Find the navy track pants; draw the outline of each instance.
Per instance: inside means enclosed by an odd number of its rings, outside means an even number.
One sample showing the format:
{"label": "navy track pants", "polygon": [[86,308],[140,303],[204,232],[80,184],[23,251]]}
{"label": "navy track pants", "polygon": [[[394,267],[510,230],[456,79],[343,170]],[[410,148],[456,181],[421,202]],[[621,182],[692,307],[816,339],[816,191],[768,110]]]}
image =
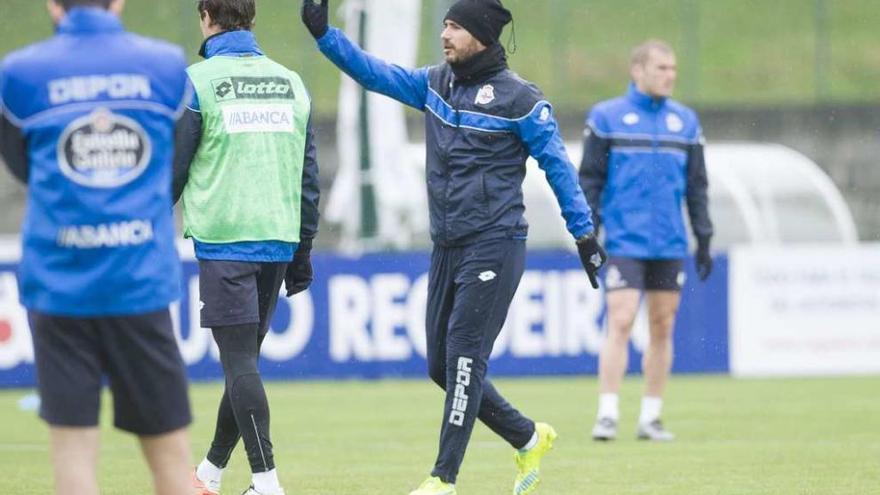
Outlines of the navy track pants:
{"label": "navy track pants", "polygon": [[501,330],[524,269],[525,259],[525,240],[497,239],[459,247],[434,246],[429,277],[426,327],[428,364],[430,377],[447,392],[440,438],[439,453],[432,474],[449,483],[455,481],[477,418],[516,449],[526,446],[535,431],[534,423],[511,406],[500,394],[486,377],[488,361],[495,341]]}

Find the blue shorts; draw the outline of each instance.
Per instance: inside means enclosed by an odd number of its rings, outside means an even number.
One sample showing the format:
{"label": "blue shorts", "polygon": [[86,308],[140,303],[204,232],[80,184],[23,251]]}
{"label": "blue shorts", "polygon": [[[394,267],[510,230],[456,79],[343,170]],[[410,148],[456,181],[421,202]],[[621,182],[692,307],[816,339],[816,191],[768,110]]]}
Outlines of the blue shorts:
{"label": "blue shorts", "polygon": [[685,283],[684,260],[680,259],[640,259],[611,256],[604,269],[604,279],[606,292],[624,289],[634,289],[642,291],[680,291]]}
{"label": "blue shorts", "polygon": [[33,338],[38,387],[41,400],[40,415],[49,425],[65,427],[92,427],[98,425],[102,385],[106,378],[113,396],[114,424],[117,428],[139,435],[160,435],[185,427],[191,422],[185,367],[174,335],[169,310],[152,313],[114,317],[77,318],[48,315],[32,311],[28,314]]}

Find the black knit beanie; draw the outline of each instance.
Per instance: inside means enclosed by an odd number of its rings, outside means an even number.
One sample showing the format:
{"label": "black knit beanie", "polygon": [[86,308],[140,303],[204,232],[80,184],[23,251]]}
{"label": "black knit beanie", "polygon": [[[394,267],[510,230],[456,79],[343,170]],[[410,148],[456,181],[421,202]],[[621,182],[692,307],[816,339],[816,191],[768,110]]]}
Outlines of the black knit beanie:
{"label": "black knit beanie", "polygon": [[498,42],[504,26],[511,22],[512,18],[511,12],[503,6],[500,0],[460,0],[448,10],[444,20],[452,21],[460,25],[484,45],[490,46]]}

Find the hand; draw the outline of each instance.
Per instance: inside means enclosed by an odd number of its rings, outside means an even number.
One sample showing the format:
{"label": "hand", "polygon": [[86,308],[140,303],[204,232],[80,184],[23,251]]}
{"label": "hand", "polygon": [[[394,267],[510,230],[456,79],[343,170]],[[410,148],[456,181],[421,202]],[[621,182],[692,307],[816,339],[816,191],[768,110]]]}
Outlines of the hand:
{"label": "hand", "polygon": [[607,260],[607,254],[604,249],[599,243],[594,232],[580,238],[576,241],[579,256],[582,264],[589,278],[591,284],[594,289],[599,289],[598,276],[598,272]]}
{"label": "hand", "polygon": [[705,281],[712,272],[714,263],[710,251],[710,241],[709,237],[704,239],[699,239],[696,255],[696,264],[699,277],[701,281]]}
{"label": "hand", "polygon": [[307,289],[313,281],[313,270],[310,258],[311,244],[311,239],[302,241],[291,263],[289,263],[284,277],[284,281],[286,290],[286,296],[290,297]]}
{"label": "hand", "polygon": [[329,23],[329,0],[320,0],[320,3],[316,3],[317,0],[303,0],[301,11],[301,15],[303,22],[314,38],[317,40],[323,37],[329,28],[328,21]]}

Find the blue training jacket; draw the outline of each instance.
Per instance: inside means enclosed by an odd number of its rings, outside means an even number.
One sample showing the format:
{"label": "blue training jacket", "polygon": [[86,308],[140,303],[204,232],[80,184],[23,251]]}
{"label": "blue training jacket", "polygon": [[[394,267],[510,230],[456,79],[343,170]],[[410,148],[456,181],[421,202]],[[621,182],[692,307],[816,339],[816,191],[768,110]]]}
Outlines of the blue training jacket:
{"label": "blue training jacket", "polygon": [[587,116],[583,159],[580,171],[580,183],[596,217],[594,222],[604,224],[606,234],[605,247],[610,255],[643,259],[673,259],[686,257],[688,253],[688,239],[681,206],[686,202],[692,228],[699,241],[708,243],[713,233],[713,227],[708,213],[707,180],[703,149],[704,141],[696,112],[672,99],[655,99],[638,91],[632,83],[625,96],[598,103]]}
{"label": "blue training jacket", "polygon": [[317,42],[321,51],[335,64],[367,89],[393,98],[426,113],[426,170],[432,241],[440,246],[459,246],[490,239],[505,238],[525,238],[528,228],[524,214],[522,186],[526,171],[526,160],[531,155],[537,160],[556,196],[569,231],[576,239],[593,231],[590,209],[578,184],[576,171],[568,157],[550,105],[536,87],[509,70],[503,70],[476,84],[457,84],[451,68],[447,63],[413,70],[389,64],[367,54],[345,37],[341,31],[333,27]]}
{"label": "blue training jacket", "polygon": [[180,265],[174,243],[171,192],[174,128],[187,100],[186,62],[181,48],[125,32],[119,18],[99,8],[74,8],[67,14],[52,38],[8,55],[0,67],[0,102],[2,106],[2,152],[13,173],[28,184],[26,211],[22,229],[23,252],[19,270],[20,299],[28,309],[55,315],[85,317],[146,313],[163,309],[179,297]]}

